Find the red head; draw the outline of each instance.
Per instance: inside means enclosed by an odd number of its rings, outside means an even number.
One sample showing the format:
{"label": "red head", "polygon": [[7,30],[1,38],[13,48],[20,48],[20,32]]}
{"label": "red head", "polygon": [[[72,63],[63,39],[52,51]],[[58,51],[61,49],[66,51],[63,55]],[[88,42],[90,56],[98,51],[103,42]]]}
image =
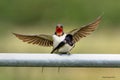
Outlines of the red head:
{"label": "red head", "polygon": [[62,36],[64,32],[63,31],[63,25],[59,24],[56,26],[56,30],[55,34],[58,36]]}

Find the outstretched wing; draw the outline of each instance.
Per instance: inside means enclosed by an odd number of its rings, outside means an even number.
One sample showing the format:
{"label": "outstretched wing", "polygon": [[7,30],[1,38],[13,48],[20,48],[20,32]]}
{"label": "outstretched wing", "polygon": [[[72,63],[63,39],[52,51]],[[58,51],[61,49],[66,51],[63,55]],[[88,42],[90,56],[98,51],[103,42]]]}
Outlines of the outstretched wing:
{"label": "outstretched wing", "polygon": [[49,46],[47,47],[52,46],[53,46],[53,40],[51,35],[43,35],[45,34],[37,35],[25,35],[13,33],[15,36],[24,42],[26,42],[30,44],[36,44],[42,46]]}
{"label": "outstretched wing", "polygon": [[75,43],[78,42],[81,38],[85,37],[91,33],[96,29],[99,24],[101,20],[101,16],[99,17],[93,22],[89,24],[84,26],[81,28],[77,29],[73,29],[73,30],[68,33],[72,35],[73,35],[73,40]]}

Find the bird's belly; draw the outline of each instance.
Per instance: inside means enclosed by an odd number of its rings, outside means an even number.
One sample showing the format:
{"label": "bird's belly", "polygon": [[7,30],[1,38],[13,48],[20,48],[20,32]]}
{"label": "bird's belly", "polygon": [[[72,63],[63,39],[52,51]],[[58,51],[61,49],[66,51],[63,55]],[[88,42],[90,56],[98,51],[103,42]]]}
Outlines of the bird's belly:
{"label": "bird's belly", "polygon": [[66,44],[57,51],[61,53],[66,53],[70,51],[73,47],[73,46],[68,45],[70,44]]}

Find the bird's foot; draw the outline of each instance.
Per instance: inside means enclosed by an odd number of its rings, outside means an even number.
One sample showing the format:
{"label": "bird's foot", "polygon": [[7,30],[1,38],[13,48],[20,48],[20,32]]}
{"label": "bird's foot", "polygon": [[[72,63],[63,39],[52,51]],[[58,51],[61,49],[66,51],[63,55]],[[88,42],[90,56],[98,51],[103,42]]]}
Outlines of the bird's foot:
{"label": "bird's foot", "polygon": [[59,55],[70,55],[70,53],[68,52],[61,52],[63,53],[59,53]]}

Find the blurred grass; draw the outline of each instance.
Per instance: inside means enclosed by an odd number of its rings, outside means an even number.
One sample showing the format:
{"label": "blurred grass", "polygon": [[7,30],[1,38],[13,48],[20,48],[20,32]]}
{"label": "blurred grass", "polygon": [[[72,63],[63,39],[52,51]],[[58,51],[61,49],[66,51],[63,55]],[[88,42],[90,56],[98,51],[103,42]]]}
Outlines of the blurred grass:
{"label": "blurred grass", "polygon": [[[20,67],[18,68],[14,67],[12,68],[8,67],[10,68],[6,67],[8,68],[1,67],[0,70],[1,73],[0,78],[2,80],[29,80],[27,79],[32,80],[57,80],[55,79],[60,80],[81,80],[79,79],[86,80],[110,80],[108,79],[113,80],[119,80],[120,78],[120,69],[118,68],[61,68],[60,72],[57,72],[57,68],[44,68],[44,72],[42,74],[41,69],[42,68],[34,67],[24,67],[20,68]],[[107,78],[108,77],[110,78]]]}

